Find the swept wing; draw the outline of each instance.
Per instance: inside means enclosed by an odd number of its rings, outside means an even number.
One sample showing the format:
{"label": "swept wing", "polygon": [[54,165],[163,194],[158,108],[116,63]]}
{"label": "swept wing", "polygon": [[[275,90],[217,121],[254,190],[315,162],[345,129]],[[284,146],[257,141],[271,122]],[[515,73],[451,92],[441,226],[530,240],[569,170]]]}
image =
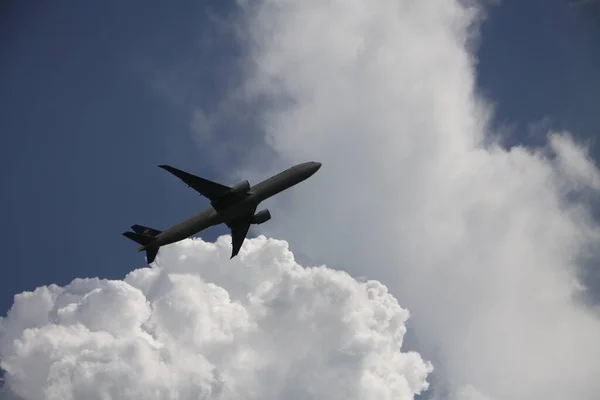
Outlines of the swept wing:
{"label": "swept wing", "polygon": [[232,253],[230,258],[235,257],[239,252],[248,233],[250,226],[252,223],[252,218],[257,208],[253,208],[248,214],[226,224],[230,228],[231,232],[232,242]]}
{"label": "swept wing", "polygon": [[224,185],[197,176],[178,169],[168,165],[160,165],[159,167],[169,172],[182,180],[182,181],[208,199],[212,202],[225,195],[232,189],[228,186]]}

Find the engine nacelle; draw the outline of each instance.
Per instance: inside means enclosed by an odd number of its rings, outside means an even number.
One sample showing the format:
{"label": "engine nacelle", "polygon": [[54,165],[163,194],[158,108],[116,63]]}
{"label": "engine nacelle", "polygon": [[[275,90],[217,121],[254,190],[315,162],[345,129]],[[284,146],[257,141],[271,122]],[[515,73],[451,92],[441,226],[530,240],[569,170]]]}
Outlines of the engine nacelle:
{"label": "engine nacelle", "polygon": [[251,223],[257,225],[266,222],[271,219],[271,215],[269,210],[265,209],[260,211],[253,216],[251,220]]}
{"label": "engine nacelle", "polygon": [[245,180],[231,187],[230,194],[235,195],[247,193],[250,189],[251,187],[248,180]]}

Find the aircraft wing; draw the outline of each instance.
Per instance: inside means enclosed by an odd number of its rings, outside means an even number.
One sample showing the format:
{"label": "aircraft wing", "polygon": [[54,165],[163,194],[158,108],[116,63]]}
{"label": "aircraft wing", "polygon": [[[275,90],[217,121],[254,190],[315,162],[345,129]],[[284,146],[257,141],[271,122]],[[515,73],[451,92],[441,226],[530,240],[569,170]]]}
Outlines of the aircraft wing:
{"label": "aircraft wing", "polygon": [[231,188],[227,186],[205,179],[167,165],[159,165],[159,167],[171,173],[180,179],[189,186],[211,201],[211,202],[215,200],[229,192]]}
{"label": "aircraft wing", "polygon": [[236,256],[239,252],[248,233],[251,223],[251,219],[255,212],[257,208],[253,208],[247,215],[226,224],[231,229],[232,245],[232,253],[230,259]]}

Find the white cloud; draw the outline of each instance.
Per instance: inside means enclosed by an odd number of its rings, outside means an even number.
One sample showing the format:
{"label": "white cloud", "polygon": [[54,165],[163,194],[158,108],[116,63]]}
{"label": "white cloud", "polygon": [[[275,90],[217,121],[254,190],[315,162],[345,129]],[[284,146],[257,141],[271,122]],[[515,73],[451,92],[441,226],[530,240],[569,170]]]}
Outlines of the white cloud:
{"label": "white cloud", "polygon": [[163,248],[154,267],[134,270],[122,282],[80,278],[63,288],[53,285],[17,295],[8,316],[0,321],[0,357],[7,376],[7,385],[24,399],[282,399],[408,399],[428,386],[425,379],[431,368],[417,353],[400,352],[408,314],[387,291],[386,287],[375,281],[359,283],[347,274],[322,267],[304,268],[296,263],[285,242],[261,237],[246,241],[239,258],[229,261],[230,237],[220,237],[215,244],[196,240],[188,240]]}
{"label": "white cloud", "polygon": [[507,150],[494,145],[488,123],[491,110],[476,92],[474,58],[470,40],[476,37],[479,13],[465,2],[446,0],[399,1],[333,0],[274,1],[262,0],[246,5],[249,31],[247,91],[273,100],[262,115],[266,141],[279,155],[277,165],[259,170],[249,166],[244,176],[255,180],[297,162],[312,160],[324,162],[320,171],[308,181],[269,202],[274,219],[260,228],[264,233],[289,240],[294,251],[358,275],[381,280],[413,315],[410,325],[417,337],[419,350],[436,361],[437,374],[447,383],[447,391],[465,399],[483,395],[496,399],[596,399],[600,390],[600,321],[573,299],[581,287],[575,278],[581,257],[599,246],[598,226],[591,221],[586,204],[571,201],[573,192],[598,189],[598,171],[582,149],[565,134],[551,134],[547,148],[534,151],[517,147]]}

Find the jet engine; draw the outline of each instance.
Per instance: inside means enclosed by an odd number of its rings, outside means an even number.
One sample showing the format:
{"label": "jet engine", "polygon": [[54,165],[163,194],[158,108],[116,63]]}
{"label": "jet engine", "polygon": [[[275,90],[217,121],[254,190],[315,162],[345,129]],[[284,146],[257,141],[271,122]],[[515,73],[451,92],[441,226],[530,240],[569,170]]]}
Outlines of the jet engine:
{"label": "jet engine", "polygon": [[268,209],[266,209],[260,211],[253,216],[251,220],[251,223],[257,225],[266,222],[271,219],[271,215]]}
{"label": "jet engine", "polygon": [[231,188],[229,193],[233,195],[243,194],[249,191],[251,187],[248,180],[245,180],[231,187]]}

